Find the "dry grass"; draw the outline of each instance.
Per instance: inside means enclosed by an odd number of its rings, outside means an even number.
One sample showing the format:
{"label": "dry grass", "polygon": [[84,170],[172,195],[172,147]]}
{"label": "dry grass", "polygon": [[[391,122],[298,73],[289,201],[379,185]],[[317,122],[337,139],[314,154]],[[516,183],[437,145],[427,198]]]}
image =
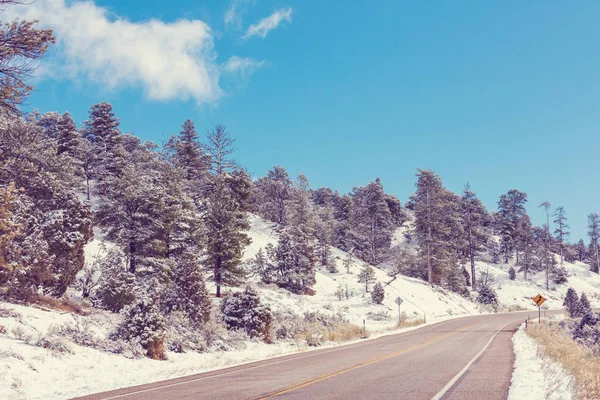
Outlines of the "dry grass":
{"label": "dry grass", "polygon": [[57,299],[55,298],[37,295],[35,295],[28,299],[30,303],[34,304],[41,307],[46,307],[54,310],[67,312],[74,313],[85,316],[85,315],[89,315],[89,311],[86,308],[79,304],[70,300],[64,299]]}
{"label": "dry grass", "polygon": [[361,327],[349,323],[341,324],[334,329],[323,332],[323,336],[324,340],[328,341],[339,342],[343,342],[352,340],[367,336],[369,335],[364,333]]}
{"label": "dry grass", "polygon": [[512,312],[527,311],[527,308],[523,307],[519,305],[510,305],[508,308],[508,312]]}
{"label": "dry grass", "polygon": [[594,355],[592,351],[578,344],[561,329],[556,323],[550,322],[539,325],[535,324],[530,325],[527,332],[531,337],[535,339],[539,346],[539,351],[542,356],[547,356],[554,361],[559,363],[575,378],[576,386],[576,398],[580,400],[588,400],[600,398],[600,356]]}
{"label": "dry grass", "polygon": [[413,327],[421,325],[425,323],[425,320],[422,318],[413,319],[409,320],[403,315],[400,321],[397,325],[398,328],[404,328]]}

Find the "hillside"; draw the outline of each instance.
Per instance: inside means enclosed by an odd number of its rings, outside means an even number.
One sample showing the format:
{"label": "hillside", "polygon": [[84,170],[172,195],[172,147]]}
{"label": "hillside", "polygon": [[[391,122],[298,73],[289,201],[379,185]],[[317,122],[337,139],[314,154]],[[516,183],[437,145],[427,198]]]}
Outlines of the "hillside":
{"label": "hillside", "polygon": [[[0,325],[5,327],[6,333],[0,335],[0,368],[5,372],[0,377],[0,398],[12,399],[65,398],[70,396],[185,375],[297,351],[308,350],[307,343],[301,340],[281,340],[268,344],[233,335],[225,336],[222,342],[202,353],[181,353],[168,352],[168,362],[150,360],[135,354],[135,349],[121,349],[118,355],[108,344],[107,338],[121,320],[123,316],[105,311],[93,309],[90,315],[84,316],[51,310],[43,307],[30,307],[1,303],[0,308]],[[338,272],[332,273],[322,268],[317,270],[313,295],[297,295],[275,286],[261,283],[257,277],[251,277],[247,283],[258,291],[263,302],[280,315],[301,315],[312,312],[328,315],[338,315],[361,328],[364,322],[370,335],[374,337],[397,327],[398,309],[394,301],[399,295],[404,301],[401,308],[404,320],[416,321],[426,317],[428,323],[441,319],[490,311],[470,300],[438,287],[431,287],[421,280],[400,275],[393,280],[385,270],[375,268],[376,281],[384,283],[385,297],[382,305],[374,304],[369,293],[365,293],[364,285],[358,282],[357,275],[365,262],[353,257],[349,275],[342,264],[348,254],[334,247],[333,252]],[[478,270],[487,269],[494,278],[493,287],[498,295],[501,310],[520,308],[534,309],[530,298],[539,292],[549,299],[545,307],[562,309],[562,298],[568,286],[588,293],[594,306],[600,306],[597,296],[600,286],[600,276],[590,273],[587,265],[581,263],[565,264],[569,277],[566,284],[552,286],[553,290],[548,292],[543,289],[544,273],[532,274],[530,282],[523,282],[520,273],[515,281],[509,280],[507,270],[513,264],[493,264],[482,260],[477,263]],[[251,228],[249,234],[253,243],[245,249],[244,263],[249,267],[256,253],[269,243],[276,244],[278,237],[276,225],[250,213]],[[100,231],[96,230],[96,238],[85,247],[89,262],[102,253],[102,248],[112,246],[104,242]],[[403,234],[407,227],[396,231],[394,245],[411,246],[405,242]],[[89,345],[79,345],[74,342],[77,332],[88,339]],[[348,298],[338,299],[336,292],[340,286],[348,293]],[[79,293],[71,289],[68,294],[73,300],[80,301]],[[339,344],[334,342],[324,342],[324,347]],[[101,381],[93,378],[100,374],[104,377]]]}

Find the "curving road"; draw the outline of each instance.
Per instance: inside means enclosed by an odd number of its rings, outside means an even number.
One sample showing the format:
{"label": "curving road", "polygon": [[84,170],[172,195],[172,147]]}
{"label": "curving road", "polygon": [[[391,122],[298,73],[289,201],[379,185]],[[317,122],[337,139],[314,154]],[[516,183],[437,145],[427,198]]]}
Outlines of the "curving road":
{"label": "curving road", "polygon": [[467,317],[442,322],[411,331],[338,347],[305,353],[300,353],[201,374],[87,396],[80,399],[164,400],[169,399],[329,399],[478,399],[506,399],[514,362],[514,356],[511,338],[516,327],[530,315],[532,319],[538,314],[521,312]]}

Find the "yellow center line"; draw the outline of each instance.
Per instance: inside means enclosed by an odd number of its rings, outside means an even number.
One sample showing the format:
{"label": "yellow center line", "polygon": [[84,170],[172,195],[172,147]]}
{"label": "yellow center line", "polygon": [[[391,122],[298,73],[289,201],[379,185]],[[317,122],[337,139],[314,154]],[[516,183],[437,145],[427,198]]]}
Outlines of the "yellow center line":
{"label": "yellow center line", "polygon": [[407,353],[414,350],[439,341],[487,321],[487,319],[477,323],[469,325],[451,333],[438,336],[417,345],[412,346],[402,350],[382,356],[376,358],[368,361],[336,372],[323,375],[300,383],[280,391],[266,395],[266,396],[257,398],[256,400],[265,400],[285,394],[323,381],[346,373],[393,357]]}

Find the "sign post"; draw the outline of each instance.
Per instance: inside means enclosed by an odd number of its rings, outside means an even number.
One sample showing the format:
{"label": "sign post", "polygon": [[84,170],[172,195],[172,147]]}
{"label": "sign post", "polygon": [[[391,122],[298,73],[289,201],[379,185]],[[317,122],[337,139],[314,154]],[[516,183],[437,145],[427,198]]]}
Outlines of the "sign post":
{"label": "sign post", "polygon": [[546,300],[546,298],[545,298],[539,294],[532,299],[534,303],[538,306],[538,323],[541,323],[541,306]]}
{"label": "sign post", "polygon": [[395,300],[395,302],[398,306],[398,325],[400,325],[401,321],[401,305],[403,302],[403,300],[399,297],[398,296]]}

